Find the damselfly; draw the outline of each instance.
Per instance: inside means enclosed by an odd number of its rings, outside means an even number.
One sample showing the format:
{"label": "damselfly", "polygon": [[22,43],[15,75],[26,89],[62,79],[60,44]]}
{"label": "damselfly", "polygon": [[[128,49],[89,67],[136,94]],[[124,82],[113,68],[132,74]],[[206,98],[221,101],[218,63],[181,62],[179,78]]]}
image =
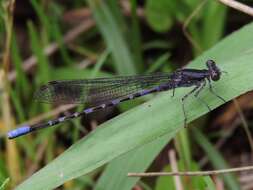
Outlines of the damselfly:
{"label": "damselfly", "polygon": [[188,96],[192,94],[197,98],[210,110],[211,110],[207,103],[198,96],[202,89],[208,84],[210,92],[223,101],[226,102],[223,98],[214,92],[211,81],[219,81],[222,72],[213,60],[208,60],[206,63],[207,69],[179,69],[172,73],[160,73],[132,76],[123,76],[108,78],[89,79],[61,81],[52,81],[40,88],[34,97],[40,101],[51,103],[56,102],[66,104],[88,104],[92,106],[81,111],[52,120],[32,125],[26,125],[8,132],[8,138],[10,139],[18,137],[43,128],[50,127],[68,120],[74,118],[100,110],[110,106],[114,106],[122,102],[146,95],[151,93],[170,90],[173,90],[173,97],[176,88],[183,87],[194,87],[191,91],[182,97],[182,107],[184,118],[184,125],[186,126],[187,119],[185,109],[184,102]]}

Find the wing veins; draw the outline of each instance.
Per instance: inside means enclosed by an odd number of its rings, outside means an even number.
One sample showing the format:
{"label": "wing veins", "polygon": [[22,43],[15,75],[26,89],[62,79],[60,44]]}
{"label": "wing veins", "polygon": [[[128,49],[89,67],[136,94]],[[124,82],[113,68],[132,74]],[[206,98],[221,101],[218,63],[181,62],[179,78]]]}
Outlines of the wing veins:
{"label": "wing veins", "polygon": [[168,82],[170,78],[170,74],[166,73],[157,74],[134,76],[129,76],[106,78],[91,79],[71,80],[56,81],[52,81],[45,85],[44,85],[36,92],[35,97],[37,100],[48,103],[52,103],[54,102],[66,104],[78,104],[87,103],[92,105],[96,105],[100,103],[110,101],[117,98],[124,97],[130,94],[135,93],[144,89],[149,89],[157,85]]}

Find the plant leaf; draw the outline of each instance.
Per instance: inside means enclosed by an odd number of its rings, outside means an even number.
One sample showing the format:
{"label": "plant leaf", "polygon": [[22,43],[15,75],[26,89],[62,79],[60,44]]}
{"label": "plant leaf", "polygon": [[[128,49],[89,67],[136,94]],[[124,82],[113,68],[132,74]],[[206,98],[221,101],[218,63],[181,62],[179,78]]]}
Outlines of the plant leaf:
{"label": "plant leaf", "polygon": [[[151,100],[112,119],[102,125],[83,139],[79,141],[57,158],[21,184],[17,189],[34,189],[51,189],[56,187],[71,179],[84,175],[109,162],[113,159],[136,148],[140,147],[165,135],[168,135],[168,142],[183,127],[183,119],[180,98],[190,90],[188,89],[177,89],[175,98],[171,98],[171,94],[167,92],[161,93]],[[204,68],[204,63],[207,59],[212,58],[217,61],[218,65],[229,74],[222,76],[221,80],[215,83],[214,87],[218,94],[228,101],[244,93],[253,89],[253,68],[252,64],[253,56],[252,49],[253,33],[253,24],[250,24],[227,38],[195,60],[189,67]],[[189,99],[186,106],[188,121],[189,122],[199,117],[208,111],[204,106],[195,100]],[[202,98],[206,100],[211,108],[215,108],[224,103],[214,96],[206,88],[201,94]]]}

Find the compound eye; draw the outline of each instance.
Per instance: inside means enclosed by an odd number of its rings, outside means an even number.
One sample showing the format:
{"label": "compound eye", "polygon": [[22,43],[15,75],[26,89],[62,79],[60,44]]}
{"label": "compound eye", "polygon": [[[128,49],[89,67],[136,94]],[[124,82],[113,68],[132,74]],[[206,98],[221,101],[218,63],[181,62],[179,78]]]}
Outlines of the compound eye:
{"label": "compound eye", "polygon": [[210,59],[211,60],[207,60],[207,63],[210,65],[216,63],[214,61]]}
{"label": "compound eye", "polygon": [[214,72],[212,72],[211,75],[211,79],[214,81],[216,81],[220,79],[220,75],[218,73]]}
{"label": "compound eye", "polygon": [[207,67],[210,69],[214,67],[215,67],[215,62],[212,60],[207,60],[206,63]]}

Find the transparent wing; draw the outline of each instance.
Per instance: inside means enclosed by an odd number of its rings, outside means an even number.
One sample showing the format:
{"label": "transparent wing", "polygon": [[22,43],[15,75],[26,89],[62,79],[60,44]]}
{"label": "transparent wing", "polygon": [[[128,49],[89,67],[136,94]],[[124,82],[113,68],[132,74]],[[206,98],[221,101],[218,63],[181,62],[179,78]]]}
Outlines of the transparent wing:
{"label": "transparent wing", "polygon": [[152,74],[132,76],[123,76],[108,78],[89,79],[77,80],[56,81],[52,81],[47,84],[42,86],[35,94],[35,99],[44,102],[51,103],[55,102],[65,104],[82,104],[97,105],[101,103],[105,102],[130,95],[140,91],[144,89],[149,89],[161,84],[170,82],[171,75],[167,73],[155,73],[157,74]]}

